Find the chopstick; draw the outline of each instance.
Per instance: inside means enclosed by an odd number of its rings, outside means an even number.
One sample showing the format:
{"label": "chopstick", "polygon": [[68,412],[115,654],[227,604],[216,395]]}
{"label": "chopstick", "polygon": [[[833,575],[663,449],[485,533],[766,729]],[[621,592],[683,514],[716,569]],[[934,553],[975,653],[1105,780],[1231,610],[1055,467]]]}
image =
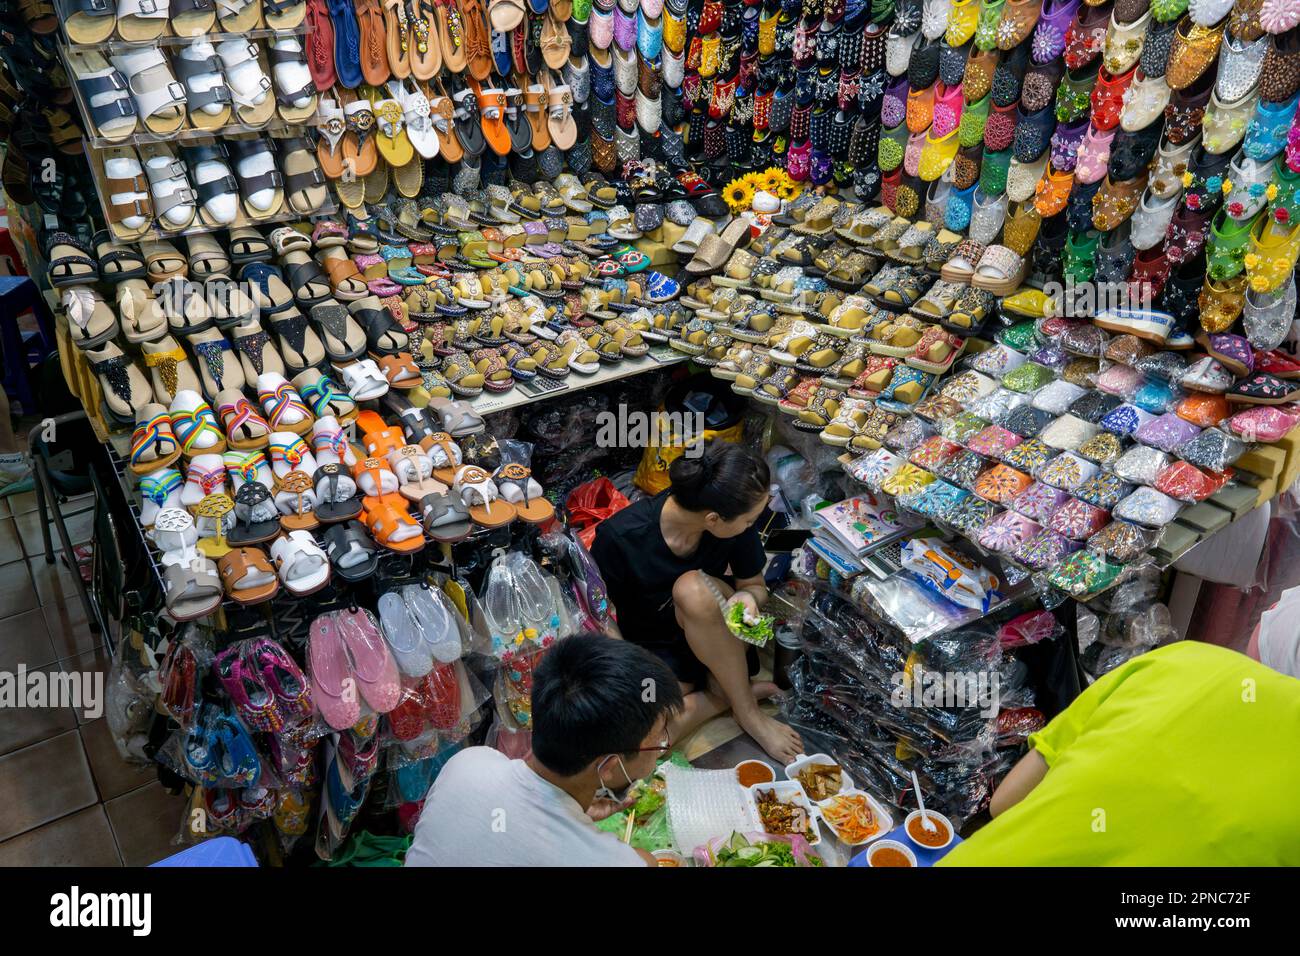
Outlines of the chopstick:
{"label": "chopstick", "polygon": [[622,842],[630,845],[630,841],[635,822],[635,808],[629,808],[628,818],[624,833],[622,837]]}

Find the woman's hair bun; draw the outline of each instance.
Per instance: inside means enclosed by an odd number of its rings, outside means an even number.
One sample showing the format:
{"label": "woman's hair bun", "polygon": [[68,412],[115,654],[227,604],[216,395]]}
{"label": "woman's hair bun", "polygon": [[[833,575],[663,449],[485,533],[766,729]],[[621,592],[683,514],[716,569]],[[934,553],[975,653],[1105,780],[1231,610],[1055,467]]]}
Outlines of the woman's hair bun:
{"label": "woman's hair bun", "polygon": [[670,483],[675,487],[697,488],[708,481],[712,473],[712,469],[708,461],[708,457],[702,454],[690,457],[689,452],[693,450],[688,448],[687,453],[680,456],[671,463],[669,470]]}
{"label": "woman's hair bun", "polygon": [[770,475],[766,462],[741,446],[715,440],[704,444],[703,449],[691,446],[669,466],[671,493],[678,504],[692,512],[714,512],[728,521],[746,513],[768,495]]}

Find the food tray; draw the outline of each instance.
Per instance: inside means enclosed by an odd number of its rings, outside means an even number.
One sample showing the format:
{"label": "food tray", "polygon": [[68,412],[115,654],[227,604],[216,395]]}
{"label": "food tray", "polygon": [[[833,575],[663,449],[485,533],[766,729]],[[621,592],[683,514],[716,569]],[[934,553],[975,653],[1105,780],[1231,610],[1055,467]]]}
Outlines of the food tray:
{"label": "food tray", "polygon": [[844,845],[852,847],[863,846],[883,837],[894,829],[894,822],[892,816],[884,806],[867,792],[851,787],[841,788],[840,796],[864,796],[878,822],[878,827],[875,833],[863,840],[855,842],[849,841],[840,836],[833,825],[826,821],[822,811],[834,798],[821,801],[816,805],[817,815],[831,833]]}
{"label": "food tray", "polygon": [[[783,780],[764,784],[756,784],[744,790],[749,804],[748,809],[751,816],[751,829],[757,832],[765,832],[757,806],[757,798],[760,791],[774,790],[779,800],[786,803],[793,803],[803,807],[808,814],[810,827],[806,837],[810,845],[817,847],[822,843],[818,810],[808,798],[798,781]],[[733,783],[735,778],[732,772]]]}
{"label": "food tray", "polygon": [[[801,755],[793,762],[785,767],[786,777],[791,781],[797,781],[797,776],[801,769],[810,764],[819,764],[834,765],[840,768],[841,776],[841,785],[839,794],[854,789],[855,785],[851,777],[840,763],[832,757],[824,753],[818,753],[811,755]],[[813,796],[805,791],[805,795],[811,800]]]}

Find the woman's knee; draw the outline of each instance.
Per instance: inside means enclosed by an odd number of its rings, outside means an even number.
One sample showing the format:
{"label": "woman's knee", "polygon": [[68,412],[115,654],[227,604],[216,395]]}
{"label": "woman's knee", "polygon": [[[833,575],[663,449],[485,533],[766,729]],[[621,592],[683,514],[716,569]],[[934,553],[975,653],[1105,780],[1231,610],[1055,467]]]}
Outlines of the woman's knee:
{"label": "woman's knee", "polygon": [[693,570],[680,576],[673,585],[673,599],[679,618],[683,615],[697,617],[712,609],[716,611],[717,603],[716,598],[703,579],[701,572]]}

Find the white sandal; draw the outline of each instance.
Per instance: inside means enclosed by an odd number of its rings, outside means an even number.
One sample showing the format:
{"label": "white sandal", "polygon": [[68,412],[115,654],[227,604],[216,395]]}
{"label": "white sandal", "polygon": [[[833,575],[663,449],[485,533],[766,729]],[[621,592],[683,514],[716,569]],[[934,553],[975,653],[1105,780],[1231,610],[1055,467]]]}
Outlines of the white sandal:
{"label": "white sandal", "polygon": [[236,112],[241,122],[248,126],[261,127],[270,120],[276,106],[272,82],[263,68],[257,45],[242,39],[225,40],[216,46],[216,51],[222,62]]}
{"label": "white sandal", "polygon": [[170,11],[168,3],[157,0],[117,0],[116,9],[116,31],[123,40],[132,41],[145,41],[154,40],[163,35],[167,28]]}
{"label": "white sandal", "polygon": [[132,96],[138,117],[151,132],[160,135],[169,135],[181,129],[186,117],[186,97],[184,87],[174,76],[166,58],[157,48],[131,49],[111,57],[112,64],[122,75]]}
{"label": "white sandal", "polygon": [[514,507],[500,498],[499,490],[486,471],[478,466],[466,465],[457,470],[452,489],[469,510],[471,517],[476,523],[489,528],[500,527],[516,519],[516,511]]}
{"label": "white sandal", "polygon": [[365,401],[381,397],[389,391],[389,384],[387,379],[381,372],[373,359],[366,358],[345,366],[333,366],[342,379],[346,392],[358,401]]}
{"label": "white sandal", "polygon": [[288,590],[299,596],[315,593],[328,583],[330,575],[330,564],[327,556],[307,530],[294,530],[274,541],[269,549],[281,581]]}

